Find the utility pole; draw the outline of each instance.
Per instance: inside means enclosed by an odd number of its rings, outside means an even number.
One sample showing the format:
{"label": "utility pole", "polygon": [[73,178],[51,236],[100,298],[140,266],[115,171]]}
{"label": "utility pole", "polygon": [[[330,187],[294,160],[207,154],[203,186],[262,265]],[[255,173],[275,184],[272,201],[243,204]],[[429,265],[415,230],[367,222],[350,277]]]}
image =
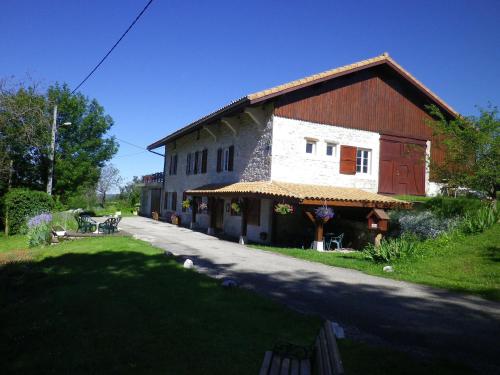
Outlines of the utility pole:
{"label": "utility pole", "polygon": [[54,169],[55,147],[56,136],[57,128],[57,112],[58,108],[56,103],[53,110],[53,120],[51,132],[51,143],[49,155],[49,163],[47,183],[47,194],[52,195],[53,177]]}

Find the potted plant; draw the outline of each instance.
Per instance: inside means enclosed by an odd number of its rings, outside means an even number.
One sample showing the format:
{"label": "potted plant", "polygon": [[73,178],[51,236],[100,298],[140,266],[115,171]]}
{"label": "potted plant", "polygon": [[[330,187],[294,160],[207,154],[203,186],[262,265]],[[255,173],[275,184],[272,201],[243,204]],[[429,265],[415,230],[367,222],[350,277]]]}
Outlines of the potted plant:
{"label": "potted plant", "polygon": [[333,209],[330,208],[325,205],[317,208],[314,210],[316,218],[323,221],[324,222],[326,222],[334,217],[334,213]]}
{"label": "potted plant", "polygon": [[207,203],[203,202],[201,202],[198,206],[198,208],[200,212],[205,211],[206,211],[208,207]]}
{"label": "potted plant", "polygon": [[293,214],[294,210],[294,208],[292,205],[285,203],[279,203],[274,207],[274,211],[279,214],[282,215],[284,215]]}
{"label": "potted plant", "polygon": [[187,199],[182,201],[182,207],[185,209],[189,209],[191,208],[191,204],[192,204],[191,200]]}
{"label": "potted plant", "polygon": [[239,214],[241,209],[241,208],[239,204],[235,202],[234,201],[231,205],[231,209],[237,214]]}
{"label": "potted plant", "polygon": [[171,216],[171,223],[174,225],[179,225],[180,223],[179,217],[174,213]]}

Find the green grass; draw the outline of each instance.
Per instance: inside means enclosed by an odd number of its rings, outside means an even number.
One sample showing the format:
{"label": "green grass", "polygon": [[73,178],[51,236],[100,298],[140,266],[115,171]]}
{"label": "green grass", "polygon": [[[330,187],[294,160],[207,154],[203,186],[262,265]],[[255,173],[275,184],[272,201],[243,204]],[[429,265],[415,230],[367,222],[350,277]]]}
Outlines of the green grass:
{"label": "green grass", "polygon": [[300,249],[281,248],[260,246],[253,246],[261,249],[332,266],[356,269],[369,274],[424,284],[460,292],[472,293],[493,300],[500,300],[500,223],[480,234],[471,236],[454,235],[447,239],[430,240],[425,243],[423,251],[415,256],[401,259],[390,263],[394,268],[394,273],[386,273],[381,270],[385,264],[377,264],[365,258],[361,252],[345,253],[326,253]]}
{"label": "green grass", "polygon": [[[265,350],[271,349],[278,340],[303,345],[312,343],[321,322],[317,318],[298,314],[252,292],[240,289],[223,289],[216,280],[183,268],[173,258],[165,256],[161,250],[129,237],[106,237],[67,241],[56,246],[26,250],[24,237],[15,236],[10,238],[0,237],[1,256],[26,252],[26,258],[0,264],[0,356],[2,360],[2,373],[22,374],[55,373],[97,373],[242,374],[255,374],[258,370]],[[421,374],[468,374],[464,368],[440,362],[423,362],[406,354],[345,340],[339,342],[348,374]]]}

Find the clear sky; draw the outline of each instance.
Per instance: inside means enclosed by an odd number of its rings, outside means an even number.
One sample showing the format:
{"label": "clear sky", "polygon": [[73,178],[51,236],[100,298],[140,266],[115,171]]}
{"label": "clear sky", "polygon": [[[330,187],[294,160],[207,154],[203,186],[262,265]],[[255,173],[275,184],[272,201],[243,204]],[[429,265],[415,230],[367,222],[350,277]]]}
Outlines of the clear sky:
{"label": "clear sky", "polygon": [[[293,1],[220,1],[156,0],[106,62],[81,89],[84,94],[98,99],[115,121],[112,134],[131,143],[145,146],[194,120],[243,95],[308,75],[375,56],[387,51],[394,59],[459,112],[466,115],[477,114],[476,105],[500,104],[500,0],[439,1]],[[147,2],[143,0],[0,0],[0,76],[26,77],[26,73],[46,85],[59,81],[75,87],[113,44]],[[162,158],[123,143],[113,161],[125,179],[162,170]]]}

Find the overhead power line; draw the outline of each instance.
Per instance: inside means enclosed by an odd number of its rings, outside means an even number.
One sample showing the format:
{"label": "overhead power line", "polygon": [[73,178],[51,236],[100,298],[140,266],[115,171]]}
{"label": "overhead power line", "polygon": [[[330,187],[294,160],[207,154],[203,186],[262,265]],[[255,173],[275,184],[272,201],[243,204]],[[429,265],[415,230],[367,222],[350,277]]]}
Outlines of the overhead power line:
{"label": "overhead power line", "polygon": [[140,149],[143,150],[148,151],[154,154],[164,157],[166,155],[157,152],[155,151],[149,150],[143,146],[137,145],[128,141],[118,138],[115,135],[115,139],[119,140],[118,141],[129,145]]}
{"label": "overhead power line", "polygon": [[90,72],[76,87],[71,93],[72,94],[73,94],[87,81],[100,66],[107,58],[118,45],[121,41],[132,28],[136,23],[151,4],[154,0],[149,0],[149,1],[139,14],[137,16],[135,19],[112,47],[106,54],[99,62]]}

